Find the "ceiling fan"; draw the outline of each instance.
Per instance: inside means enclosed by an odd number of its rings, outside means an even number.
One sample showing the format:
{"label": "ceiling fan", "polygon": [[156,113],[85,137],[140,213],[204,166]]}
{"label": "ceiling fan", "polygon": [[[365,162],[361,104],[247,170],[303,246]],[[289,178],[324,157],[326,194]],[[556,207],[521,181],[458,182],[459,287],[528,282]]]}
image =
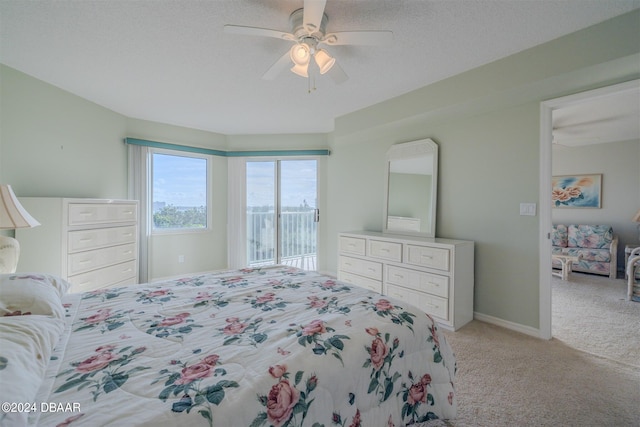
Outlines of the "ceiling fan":
{"label": "ceiling fan", "polygon": [[322,47],[326,46],[347,45],[389,45],[393,40],[393,33],[389,31],[348,31],[327,33],[325,28],[329,17],[324,13],[326,0],[305,0],[303,8],[294,11],[290,16],[291,33],[272,29],[226,24],[224,28],[225,33],[276,38],[295,43],[261,77],[266,80],[273,80],[289,66],[292,72],[303,77],[308,77],[316,67],[320,74],[327,74],[338,84],[347,80],[348,76],[328,51]]}
{"label": "ceiling fan", "polygon": [[573,148],[588,145],[598,144],[602,142],[600,135],[602,125],[611,122],[619,120],[619,116],[606,117],[567,124],[554,126],[552,130],[552,143],[556,146],[564,148]]}

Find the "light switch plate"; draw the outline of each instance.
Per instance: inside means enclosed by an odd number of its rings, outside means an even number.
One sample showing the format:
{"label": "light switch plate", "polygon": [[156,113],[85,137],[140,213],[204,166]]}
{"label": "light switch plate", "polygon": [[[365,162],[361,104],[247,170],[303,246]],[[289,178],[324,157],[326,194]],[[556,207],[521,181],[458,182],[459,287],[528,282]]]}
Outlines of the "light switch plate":
{"label": "light switch plate", "polygon": [[520,203],[520,215],[523,216],[535,216],[536,214],[536,203]]}

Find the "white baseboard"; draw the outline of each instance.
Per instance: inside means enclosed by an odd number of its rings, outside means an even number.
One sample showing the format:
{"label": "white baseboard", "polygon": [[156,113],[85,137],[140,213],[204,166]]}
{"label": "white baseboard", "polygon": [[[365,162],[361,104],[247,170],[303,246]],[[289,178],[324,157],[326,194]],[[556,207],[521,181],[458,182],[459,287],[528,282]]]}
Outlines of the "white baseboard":
{"label": "white baseboard", "polygon": [[540,330],[529,326],[519,324],[502,319],[477,312],[474,312],[474,319],[498,326],[538,338],[542,337],[540,336]]}

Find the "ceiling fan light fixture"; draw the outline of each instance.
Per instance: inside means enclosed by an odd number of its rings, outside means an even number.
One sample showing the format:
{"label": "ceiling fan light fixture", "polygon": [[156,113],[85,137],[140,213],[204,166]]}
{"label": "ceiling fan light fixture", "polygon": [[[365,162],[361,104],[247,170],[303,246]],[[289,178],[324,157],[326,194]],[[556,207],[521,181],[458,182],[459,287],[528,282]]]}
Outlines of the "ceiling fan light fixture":
{"label": "ceiling fan light fixture", "polygon": [[308,77],[308,64],[301,65],[295,64],[290,70],[294,73],[302,77]]}
{"label": "ceiling fan light fixture", "polygon": [[324,74],[332,68],[336,61],[327,51],[323,49],[319,49],[314,55],[315,61],[319,68],[320,74]]}
{"label": "ceiling fan light fixture", "polygon": [[310,49],[306,44],[302,43],[298,43],[293,45],[290,51],[290,57],[293,62],[296,66],[305,66],[305,70],[310,60]]}

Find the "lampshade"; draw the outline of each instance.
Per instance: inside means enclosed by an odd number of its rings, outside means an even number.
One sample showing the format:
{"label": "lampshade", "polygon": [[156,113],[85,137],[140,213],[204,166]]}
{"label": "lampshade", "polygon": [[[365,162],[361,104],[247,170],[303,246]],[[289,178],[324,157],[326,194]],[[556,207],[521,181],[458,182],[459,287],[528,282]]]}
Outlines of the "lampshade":
{"label": "lampshade", "polygon": [[640,222],[640,208],[637,213],[636,213],[632,219],[633,222]]}
{"label": "lampshade", "polygon": [[290,57],[296,66],[305,66],[309,63],[310,59],[310,50],[308,46],[302,42],[291,47],[290,53]]}
{"label": "lampshade", "polygon": [[330,70],[336,62],[335,58],[331,57],[325,49],[320,49],[314,54],[315,61],[319,68],[321,74],[324,74]]}
{"label": "lampshade", "polygon": [[22,206],[15,195],[10,185],[4,184],[0,184],[0,229],[5,229],[28,228],[40,225],[40,223],[31,216]]}
{"label": "lampshade", "polygon": [[302,77],[308,77],[308,64],[302,65],[295,64],[291,69],[292,72]]}

